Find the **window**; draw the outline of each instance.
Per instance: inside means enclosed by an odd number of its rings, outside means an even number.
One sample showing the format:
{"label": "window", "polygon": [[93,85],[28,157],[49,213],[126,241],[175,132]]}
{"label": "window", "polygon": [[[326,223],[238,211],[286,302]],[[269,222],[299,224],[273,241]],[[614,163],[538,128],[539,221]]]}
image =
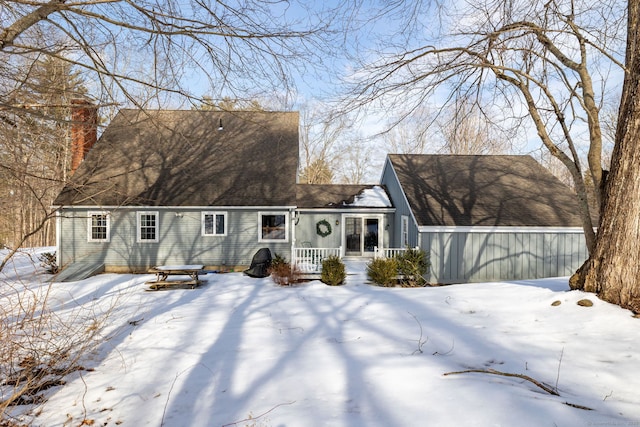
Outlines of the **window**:
{"label": "window", "polygon": [[226,234],[227,212],[202,212],[202,236],[225,236]]}
{"label": "window", "polygon": [[288,241],[288,224],[286,219],[287,215],[286,213],[259,213],[259,224],[260,228],[259,233],[259,241]]}
{"label": "window", "polygon": [[159,217],[158,212],[137,212],[137,242],[158,242],[158,229]]}
{"label": "window", "polygon": [[402,215],[401,220],[401,231],[402,247],[406,248],[407,247],[409,246],[409,221],[408,216]]}
{"label": "window", "polygon": [[88,242],[109,242],[110,236],[110,217],[109,213],[105,212],[88,212]]}

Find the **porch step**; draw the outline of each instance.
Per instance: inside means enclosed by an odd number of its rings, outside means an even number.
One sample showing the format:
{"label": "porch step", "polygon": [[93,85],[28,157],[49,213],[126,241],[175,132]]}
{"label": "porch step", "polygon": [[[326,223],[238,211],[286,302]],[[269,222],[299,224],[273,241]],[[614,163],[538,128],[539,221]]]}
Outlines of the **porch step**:
{"label": "porch step", "polygon": [[371,259],[353,258],[342,258],[345,265],[346,269],[348,275],[359,274],[366,274],[366,267],[370,260]]}

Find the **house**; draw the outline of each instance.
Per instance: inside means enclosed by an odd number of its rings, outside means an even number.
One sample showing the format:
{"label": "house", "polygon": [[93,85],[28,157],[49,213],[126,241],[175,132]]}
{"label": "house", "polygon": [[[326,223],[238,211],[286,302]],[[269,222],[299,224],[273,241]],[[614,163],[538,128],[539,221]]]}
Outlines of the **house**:
{"label": "house", "polygon": [[229,268],[249,264],[258,247],[268,247],[274,252],[290,255],[292,243],[292,220],[296,205],[296,180],[298,165],[298,114],[293,112],[148,111],[123,110],[116,115],[98,140],[75,145],[91,147],[80,165],[55,201],[57,208],[57,254],[60,267],[76,263],[101,266],[108,271],[146,271],[149,267],[160,264],[199,264]]}
{"label": "house", "polygon": [[530,156],[502,155],[388,155],[384,166],[381,182],[388,190],[395,209],[391,246],[397,247],[418,246],[430,254],[431,269],[427,278],[430,283],[456,283],[498,280],[529,279],[570,275],[584,262],[588,255],[575,194]]}
{"label": "house", "polygon": [[[388,155],[379,185],[320,185],[298,184],[298,114],[294,112],[222,111],[122,110],[113,119],[97,141],[94,121],[78,122],[71,131],[77,168],[57,199],[57,260],[72,280],[97,271],[142,272],[156,265],[201,264],[213,269],[242,269],[249,265],[257,250],[264,247],[296,263],[303,272],[318,273],[321,260],[330,255],[366,259],[417,246],[429,253],[432,265],[428,280],[437,284],[489,280],[522,279],[571,274],[586,258],[586,248],[572,192],[529,156],[456,156]],[[96,117],[88,112],[76,117]],[[78,105],[78,110],[92,106]]]}

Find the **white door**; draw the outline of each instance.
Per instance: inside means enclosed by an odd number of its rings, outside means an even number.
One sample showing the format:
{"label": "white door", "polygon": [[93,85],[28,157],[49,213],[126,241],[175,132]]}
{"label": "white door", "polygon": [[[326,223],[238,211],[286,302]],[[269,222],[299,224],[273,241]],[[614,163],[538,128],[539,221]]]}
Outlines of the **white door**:
{"label": "white door", "polygon": [[375,247],[381,247],[379,242],[380,236],[379,228],[380,226],[380,220],[378,217],[356,216],[346,216],[344,219],[345,230],[344,237],[345,256],[373,256]]}

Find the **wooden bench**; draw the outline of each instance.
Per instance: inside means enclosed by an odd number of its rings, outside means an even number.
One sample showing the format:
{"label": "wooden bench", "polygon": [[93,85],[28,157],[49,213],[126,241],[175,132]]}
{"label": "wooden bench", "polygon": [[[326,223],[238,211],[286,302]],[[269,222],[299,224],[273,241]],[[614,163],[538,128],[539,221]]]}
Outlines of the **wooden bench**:
{"label": "wooden bench", "polygon": [[[157,266],[150,269],[148,272],[156,274],[156,280],[147,282],[152,290],[156,290],[178,285],[181,286],[190,286],[192,289],[198,286],[202,283],[198,276],[203,272],[204,265],[168,265],[166,266]],[[188,276],[189,280],[169,280],[169,276]]]}

